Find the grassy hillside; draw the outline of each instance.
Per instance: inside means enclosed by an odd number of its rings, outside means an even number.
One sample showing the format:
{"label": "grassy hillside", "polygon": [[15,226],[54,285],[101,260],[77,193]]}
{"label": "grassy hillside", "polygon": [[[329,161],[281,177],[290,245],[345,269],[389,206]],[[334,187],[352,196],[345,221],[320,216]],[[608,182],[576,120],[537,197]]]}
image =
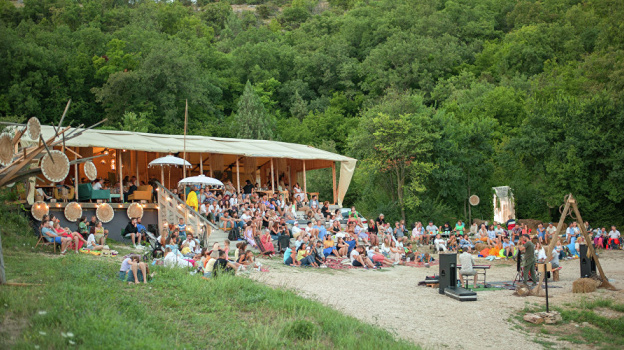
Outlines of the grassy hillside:
{"label": "grassy hillside", "polygon": [[8,281],[16,283],[33,283],[37,286],[0,286],[0,348],[32,349],[32,345],[42,349],[76,347],[106,349],[136,348],[201,349],[219,348],[236,349],[271,349],[293,347],[300,349],[336,348],[345,349],[414,349],[412,344],[395,340],[390,333],[343,315],[319,303],[302,298],[289,291],[269,288],[244,277],[224,277],[217,280],[206,281],[183,270],[157,267],[155,281],[147,285],[129,285],[116,279],[116,273],[119,269],[119,259],[70,254],[64,257],[32,250],[34,239],[3,235]]}

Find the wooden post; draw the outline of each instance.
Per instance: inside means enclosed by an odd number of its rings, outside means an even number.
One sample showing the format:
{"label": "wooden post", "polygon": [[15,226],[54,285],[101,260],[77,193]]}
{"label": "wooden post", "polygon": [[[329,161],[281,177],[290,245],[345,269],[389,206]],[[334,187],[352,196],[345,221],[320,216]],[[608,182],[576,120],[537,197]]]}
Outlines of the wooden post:
{"label": "wooden post", "polygon": [[[78,194],[79,174],[78,163],[76,163],[75,166],[75,179],[74,183],[75,195],[76,202],[78,202],[79,194]],[[79,159],[78,158],[77,154],[75,154],[75,160]],[[78,153],[78,148],[75,148],[75,152]]]}
{"label": "wooden post", "polygon": [[148,156],[148,152],[144,152],[145,165],[146,183],[150,181],[149,172]]}
{"label": "wooden post", "polygon": [[273,193],[275,191],[274,180],[274,171],[273,158],[271,158],[270,161],[271,180],[271,189]]}
{"label": "wooden post", "polygon": [[336,192],[336,166],[334,161],[332,161],[332,171],[333,189],[333,203],[335,206],[337,197]]}
{"label": "wooden post", "polygon": [[290,191],[290,188],[291,190],[293,186],[292,181],[291,175],[292,167],[291,162],[289,159],[287,164],[288,180],[289,187],[287,190]]}
{"label": "wooden post", "polygon": [[[183,178],[186,178],[186,164],[185,166],[186,158],[186,136],[187,132],[188,110],[188,100],[186,100],[185,111],[184,135],[184,150],[183,154],[184,154],[183,160],[184,158],[183,167]],[[188,218],[188,206],[184,205],[184,221],[186,225]],[[186,191],[186,185],[185,183],[183,190],[183,200],[185,204],[186,204],[186,198],[187,200]]]}
{"label": "wooden post", "polygon": [[[210,166],[210,177],[214,177],[213,175],[213,171],[212,164]],[[212,155],[211,153],[210,158],[211,160]]]}
{"label": "wooden post", "polygon": [[307,197],[307,187],[306,170],[306,162],[307,161],[303,160],[303,178],[304,186],[303,190],[304,194],[304,199],[306,195]]}
{"label": "wooden post", "polygon": [[164,188],[164,166],[162,165],[160,166],[161,170],[161,184]]}
{"label": "wooden post", "polygon": [[199,154],[200,160],[200,174],[203,175],[203,154],[201,153]]}
{"label": "wooden post", "polygon": [[1,233],[0,236],[0,285],[8,283],[7,282],[5,272],[5,268],[3,256],[2,246]]}
{"label": "wooden post", "polygon": [[135,151],[135,159],[136,173],[137,183],[135,185],[138,187],[140,185],[139,170],[138,152],[139,151]]}
{"label": "wooden post", "polygon": [[[183,156],[184,162],[185,160],[186,162],[186,139],[187,129],[188,109],[188,100],[186,100],[185,113],[184,134],[184,141],[183,145],[184,149]],[[186,201],[186,184],[184,185],[183,194],[183,199],[185,203]],[[183,178],[186,178],[186,168],[185,161],[183,164]],[[186,221],[186,214],[185,216],[185,223]]]}
{"label": "wooden post", "polygon": [[240,193],[240,179],[239,162],[239,158],[240,157],[236,156],[236,170],[237,188],[237,192]]}
{"label": "wooden post", "polygon": [[123,150],[119,149],[115,152],[117,152],[118,158],[118,163],[119,179],[120,199],[120,203],[124,203],[123,183],[122,163],[122,156],[121,152]]}

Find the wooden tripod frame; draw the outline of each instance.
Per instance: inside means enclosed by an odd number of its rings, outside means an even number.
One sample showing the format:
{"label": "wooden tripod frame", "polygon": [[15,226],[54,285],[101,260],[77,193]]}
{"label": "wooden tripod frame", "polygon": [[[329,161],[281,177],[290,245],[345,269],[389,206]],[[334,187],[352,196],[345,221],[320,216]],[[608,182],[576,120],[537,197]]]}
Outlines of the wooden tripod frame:
{"label": "wooden tripod frame", "polygon": [[[593,259],[599,272],[599,278],[601,282],[598,288],[604,288],[612,290],[617,290],[614,286],[608,282],[608,279],[604,273],[594,249],[591,239],[586,229],[576,202],[571,193],[566,198],[565,206],[562,212],[554,234],[546,250],[547,257],[546,261],[550,261],[554,247],[559,239],[559,235],[563,230],[565,218],[573,211],[580,230],[588,246],[587,257]],[[541,285],[544,280],[545,274],[541,274],[538,286],[532,291],[531,295],[541,295]]]}

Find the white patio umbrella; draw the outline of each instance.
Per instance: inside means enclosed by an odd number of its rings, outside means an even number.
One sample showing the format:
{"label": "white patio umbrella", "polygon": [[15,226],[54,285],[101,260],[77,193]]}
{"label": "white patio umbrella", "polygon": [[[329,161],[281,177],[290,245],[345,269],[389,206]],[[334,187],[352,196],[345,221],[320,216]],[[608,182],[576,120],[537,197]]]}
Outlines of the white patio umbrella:
{"label": "white patio umbrella", "polygon": [[196,176],[188,177],[184,179],[182,179],[179,183],[179,185],[184,185],[191,186],[195,185],[200,186],[204,185],[215,186],[224,186],[224,184],[220,181],[214,178],[205,176],[206,175],[200,175]]}
{"label": "white patio umbrella", "polygon": [[[149,163],[149,167],[156,166],[161,166],[161,183],[164,183],[164,166],[181,166],[192,167],[191,163],[181,158],[171,155],[167,155],[167,156],[155,159]],[[170,167],[169,170],[169,181],[168,186],[170,189]]]}

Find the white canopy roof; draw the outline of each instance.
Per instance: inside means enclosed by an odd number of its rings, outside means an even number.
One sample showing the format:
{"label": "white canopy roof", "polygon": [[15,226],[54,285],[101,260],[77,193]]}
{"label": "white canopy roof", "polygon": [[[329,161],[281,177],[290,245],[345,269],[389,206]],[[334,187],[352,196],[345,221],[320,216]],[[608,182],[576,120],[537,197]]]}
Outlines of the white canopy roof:
{"label": "white canopy roof", "polygon": [[[222,138],[203,136],[187,135],[186,142],[186,152],[205,152],[223,154],[233,154],[252,157],[265,157],[299,159],[317,159],[339,161],[355,161],[355,159],[318,149],[311,146],[276,141],[226,138]],[[79,136],[67,141],[66,145],[70,147],[104,147],[118,149],[171,153],[184,151],[184,135],[155,134],[112,130],[89,129]],[[41,125],[42,136],[46,139],[54,135],[54,130],[52,126]]]}
{"label": "white canopy roof", "polygon": [[[210,137],[204,136],[186,135],[186,152],[227,154],[254,157],[283,158],[305,160],[320,160],[341,162],[341,168],[338,189],[338,202],[340,206],[351,181],[357,159],[355,159],[305,145],[275,141]],[[72,147],[99,147],[152,152],[175,153],[184,151],[184,135],[176,135],[156,134],[111,130],[90,129],[85,131],[81,135],[67,141],[65,146]],[[41,125],[41,134],[45,140],[55,135],[53,126]],[[27,135],[22,138],[28,140]]]}

